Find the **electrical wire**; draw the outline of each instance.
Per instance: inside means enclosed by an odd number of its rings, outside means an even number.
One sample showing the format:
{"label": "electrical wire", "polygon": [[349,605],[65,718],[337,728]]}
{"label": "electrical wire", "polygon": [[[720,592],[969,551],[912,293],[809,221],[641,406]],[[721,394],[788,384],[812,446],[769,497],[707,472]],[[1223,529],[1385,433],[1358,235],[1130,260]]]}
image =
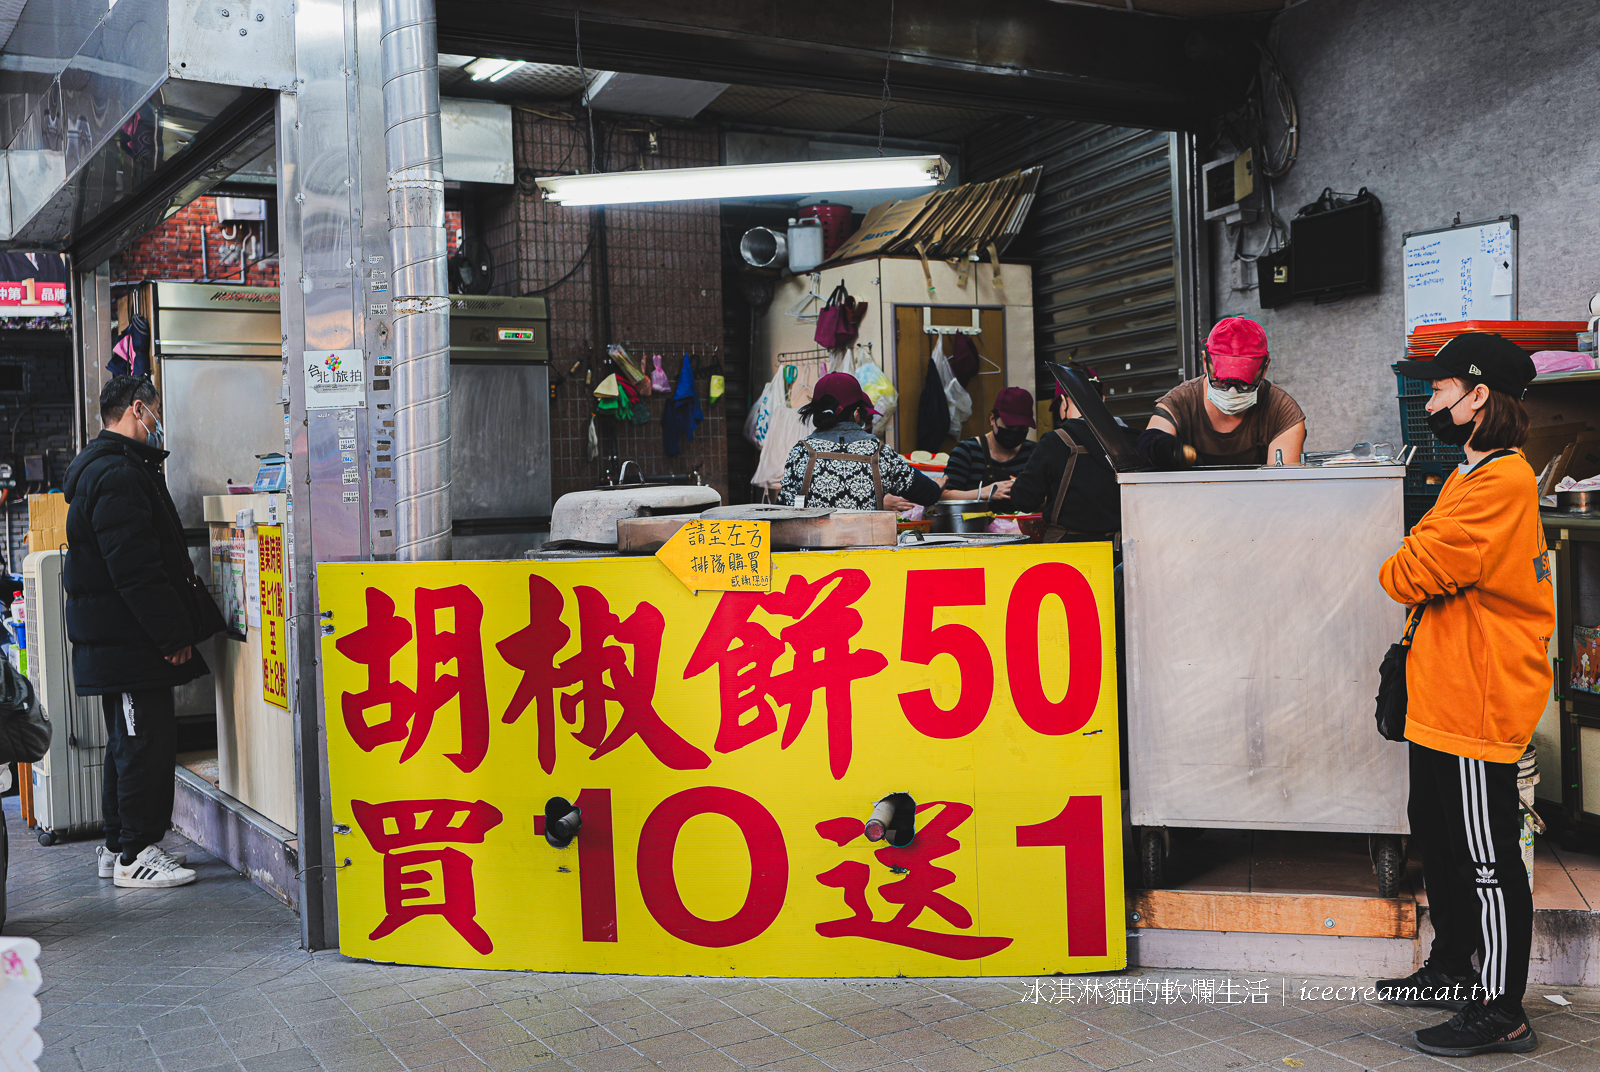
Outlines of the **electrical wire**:
{"label": "electrical wire", "polygon": [[588,99],[589,79],[583,60],[581,49],[581,6],[574,8],[575,55],[583,86],[579,101],[587,115],[589,134],[590,158],[590,173],[598,172],[595,162],[595,153],[596,143],[594,113]]}
{"label": "electrical wire", "polygon": [[888,36],[886,48],[883,81],[883,88],[878,119],[878,135],[877,150],[879,158],[884,156],[883,142],[885,134],[885,114],[891,98],[889,77],[893,43],[895,0],[890,0],[889,9]]}
{"label": "electrical wire", "polygon": [[[1274,54],[1263,45],[1257,43],[1262,59],[1263,73],[1258,74],[1262,116],[1258,137],[1261,147],[1260,171],[1269,179],[1282,178],[1293,166],[1298,156],[1298,108],[1293,92]],[[1267,144],[1267,129],[1266,114],[1269,97],[1276,110],[1284,132],[1272,144]]]}
{"label": "electrical wire", "polygon": [[525,291],[522,296],[529,297],[544,295],[558,288],[570,280],[586,262],[595,245],[597,229],[596,224],[596,217],[591,213],[589,237],[584,249],[569,271],[553,283],[541,288]]}

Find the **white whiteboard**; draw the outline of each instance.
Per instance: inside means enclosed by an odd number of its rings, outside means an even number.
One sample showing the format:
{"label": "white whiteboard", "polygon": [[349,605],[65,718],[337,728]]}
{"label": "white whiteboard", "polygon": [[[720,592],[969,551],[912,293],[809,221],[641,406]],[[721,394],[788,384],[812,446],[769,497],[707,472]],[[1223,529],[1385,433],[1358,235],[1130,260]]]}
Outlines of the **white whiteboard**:
{"label": "white whiteboard", "polygon": [[1517,320],[1516,270],[1517,262],[1517,217],[1509,217],[1433,230],[1406,233],[1403,240],[1406,334],[1420,325],[1468,320]]}

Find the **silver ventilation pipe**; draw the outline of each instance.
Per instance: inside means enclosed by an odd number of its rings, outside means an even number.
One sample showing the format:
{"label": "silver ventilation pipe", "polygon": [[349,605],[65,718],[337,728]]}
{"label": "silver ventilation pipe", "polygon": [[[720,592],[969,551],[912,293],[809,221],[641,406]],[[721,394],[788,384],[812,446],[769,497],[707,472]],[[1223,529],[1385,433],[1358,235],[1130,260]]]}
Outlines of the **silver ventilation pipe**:
{"label": "silver ventilation pipe", "polygon": [[396,557],[401,560],[435,560],[452,558],[447,268],[435,7],[434,0],[381,0],[383,97],[392,261],[391,300],[393,318],[394,468],[396,483]]}

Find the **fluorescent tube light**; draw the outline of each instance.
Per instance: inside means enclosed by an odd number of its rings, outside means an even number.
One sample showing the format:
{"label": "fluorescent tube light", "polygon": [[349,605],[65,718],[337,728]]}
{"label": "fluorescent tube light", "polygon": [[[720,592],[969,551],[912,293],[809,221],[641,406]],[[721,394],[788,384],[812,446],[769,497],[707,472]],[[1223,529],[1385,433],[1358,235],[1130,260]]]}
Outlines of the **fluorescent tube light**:
{"label": "fluorescent tube light", "polygon": [[949,164],[939,155],[928,155],[674,169],[614,172],[541,178],[537,180],[547,199],[569,206],[806,194],[844,190],[891,189],[937,185],[949,174]]}
{"label": "fluorescent tube light", "polygon": [[498,81],[526,64],[525,60],[519,60],[488,58],[477,58],[466,64],[465,68],[473,81],[486,80],[492,82]]}

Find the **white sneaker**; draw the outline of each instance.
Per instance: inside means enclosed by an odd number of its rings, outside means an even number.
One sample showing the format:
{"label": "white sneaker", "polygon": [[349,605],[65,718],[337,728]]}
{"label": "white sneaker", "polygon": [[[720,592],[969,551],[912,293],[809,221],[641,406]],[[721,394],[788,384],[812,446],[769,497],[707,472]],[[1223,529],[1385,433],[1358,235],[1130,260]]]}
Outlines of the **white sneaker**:
{"label": "white sneaker", "polygon": [[186,885],[196,880],[196,873],[192,870],[181,866],[168,854],[157,845],[151,845],[142,849],[131,864],[123,864],[119,854],[114,869],[113,881],[116,886],[127,888],[164,888]]}
{"label": "white sneaker", "polygon": [[[96,847],[97,869],[98,877],[105,879],[113,878],[116,865],[121,853],[102,845]],[[166,855],[179,867],[186,865],[187,861],[186,855],[182,853],[167,853]]]}

